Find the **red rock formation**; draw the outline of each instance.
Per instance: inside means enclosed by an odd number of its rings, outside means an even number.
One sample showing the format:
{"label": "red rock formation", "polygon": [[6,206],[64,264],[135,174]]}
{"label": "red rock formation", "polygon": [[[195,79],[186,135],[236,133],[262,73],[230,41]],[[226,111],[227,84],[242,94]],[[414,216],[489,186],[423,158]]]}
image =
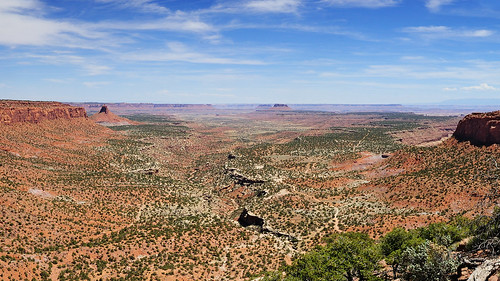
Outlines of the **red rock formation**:
{"label": "red rock formation", "polygon": [[496,112],[482,113],[473,113],[466,116],[459,122],[453,136],[460,141],[470,141],[471,144],[480,146],[485,145],[500,144],[500,111],[494,111]]}
{"label": "red rock formation", "polygon": [[103,105],[98,113],[95,114],[90,117],[90,119],[99,124],[106,126],[132,125],[137,124],[139,123],[129,120],[129,119],[118,116],[111,112],[107,106]]}
{"label": "red rock formation", "polygon": [[65,104],[57,102],[20,101],[4,100],[0,102],[0,124],[31,123],[38,123],[45,120],[63,119],[82,118],[86,118],[87,116],[85,109],[81,107],[75,107]]}
{"label": "red rock formation", "polygon": [[105,105],[103,105],[100,110],[99,113],[102,113],[109,114],[110,112],[107,106]]}

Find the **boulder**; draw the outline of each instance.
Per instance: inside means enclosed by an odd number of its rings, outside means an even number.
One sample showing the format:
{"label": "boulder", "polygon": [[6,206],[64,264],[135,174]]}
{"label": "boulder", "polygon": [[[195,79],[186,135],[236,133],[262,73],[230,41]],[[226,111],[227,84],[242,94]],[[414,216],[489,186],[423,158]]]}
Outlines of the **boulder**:
{"label": "boulder", "polygon": [[489,280],[489,278],[493,276],[493,275],[500,267],[500,258],[496,258],[496,259],[487,260],[475,269],[471,275],[467,280],[470,281],[485,281]]}

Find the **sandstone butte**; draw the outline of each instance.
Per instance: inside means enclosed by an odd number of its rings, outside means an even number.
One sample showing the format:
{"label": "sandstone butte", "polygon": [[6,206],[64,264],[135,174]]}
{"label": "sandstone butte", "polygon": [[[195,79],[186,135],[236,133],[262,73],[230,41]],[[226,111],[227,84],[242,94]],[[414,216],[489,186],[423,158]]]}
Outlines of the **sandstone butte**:
{"label": "sandstone butte", "polygon": [[76,107],[57,102],[22,101],[0,100],[0,124],[32,123],[38,123],[47,120],[82,118],[88,118],[85,109],[81,107]]}
{"label": "sandstone butte", "polygon": [[453,136],[460,141],[468,141],[472,144],[478,146],[488,146],[494,144],[500,144],[500,111],[493,111],[495,112],[481,113],[473,113],[465,116],[458,124]]}
{"label": "sandstone butte", "polygon": [[107,126],[128,125],[134,125],[139,123],[130,120],[129,119],[118,116],[111,112],[107,106],[103,105],[98,113],[94,114],[95,115],[90,116],[90,119],[99,124]]}
{"label": "sandstone butte", "polygon": [[290,110],[291,108],[286,104],[274,104],[272,108],[270,109],[275,110]]}
{"label": "sandstone butte", "polygon": [[286,104],[275,104],[271,106],[272,105],[267,105],[261,104],[263,105],[259,105],[256,109],[258,111],[282,111],[293,110]]}

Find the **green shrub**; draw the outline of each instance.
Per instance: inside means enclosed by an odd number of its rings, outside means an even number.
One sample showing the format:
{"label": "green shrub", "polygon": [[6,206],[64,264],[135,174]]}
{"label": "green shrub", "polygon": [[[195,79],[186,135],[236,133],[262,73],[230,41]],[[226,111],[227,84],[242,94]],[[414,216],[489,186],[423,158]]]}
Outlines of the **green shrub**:
{"label": "green shrub", "polygon": [[305,255],[294,262],[292,266],[286,268],[286,280],[344,280],[351,281],[356,279],[363,280],[380,280],[374,275],[374,271],[378,268],[378,263],[381,258],[377,245],[366,234],[351,232],[332,235],[326,239],[327,245],[322,247],[318,247],[313,251]]}
{"label": "green shrub", "polygon": [[459,263],[451,256],[449,251],[443,246],[434,244],[427,240],[426,242],[417,246],[407,248],[403,251],[401,267],[402,279],[408,281],[420,281],[424,280],[429,281],[444,281],[449,280],[449,276],[455,270]]}

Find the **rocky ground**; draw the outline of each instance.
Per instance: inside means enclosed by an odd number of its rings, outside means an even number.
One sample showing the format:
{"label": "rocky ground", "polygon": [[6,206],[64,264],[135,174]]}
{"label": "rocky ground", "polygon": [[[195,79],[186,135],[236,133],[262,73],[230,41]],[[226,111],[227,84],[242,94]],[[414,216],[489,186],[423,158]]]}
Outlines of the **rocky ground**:
{"label": "rocky ground", "polygon": [[0,221],[5,226],[0,233],[0,279],[10,280],[37,279],[70,280],[123,278],[127,280],[243,280],[291,262],[295,256],[318,244],[325,235],[338,231],[361,230],[376,238],[396,226],[412,228],[443,220],[464,212],[470,216],[490,211],[492,204],[487,198],[495,184],[491,179],[499,152],[496,145],[484,148],[449,140],[434,146],[416,147],[447,137],[454,128],[456,118],[424,116],[404,113],[379,113],[345,114],[269,110],[245,113],[219,111],[211,110],[176,111],[171,115],[127,115],[136,125],[103,127],[85,118],[68,118],[0,126]]}

